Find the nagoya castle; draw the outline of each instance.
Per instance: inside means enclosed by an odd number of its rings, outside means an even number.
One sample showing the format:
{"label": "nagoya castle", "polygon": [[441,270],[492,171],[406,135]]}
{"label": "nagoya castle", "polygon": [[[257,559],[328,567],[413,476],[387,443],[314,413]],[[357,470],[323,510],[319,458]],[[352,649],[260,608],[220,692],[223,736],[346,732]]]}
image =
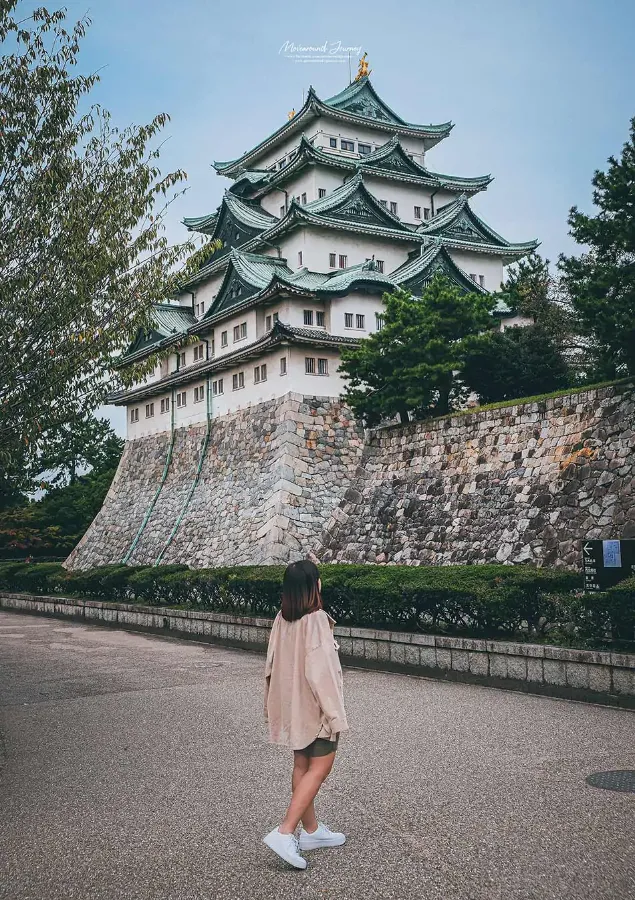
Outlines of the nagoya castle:
{"label": "nagoya castle", "polygon": [[[538,242],[512,243],[499,235],[472,210],[472,198],[490,185],[490,175],[468,177],[440,174],[427,159],[437,144],[449,137],[453,124],[415,124],[400,117],[375,91],[364,54],[356,78],[338,94],[323,101],[311,86],[300,110],[292,110],[278,128],[237,159],[212,164],[229,183],[218,210],[183,220],[189,230],[213,238],[216,249],[173,299],[152,308],[153,327],[139,333],[118,363],[124,368],[156,356],[159,361],[150,376],[110,396],[110,402],[126,408],[128,437],[122,460],[100,513],[66,564],[75,569],[109,563],[185,563],[193,567],[278,562],[301,557],[315,548],[328,520],[337,513],[362,462],[367,436],[340,399],[344,386],[338,367],[342,348],[353,347],[383,326],[383,295],[400,287],[418,296],[436,273],[442,272],[463,291],[498,292],[505,266],[533,250]],[[502,327],[523,321],[501,301],[495,311]],[[380,562],[393,557],[362,540],[362,558]]]}
{"label": "nagoya castle", "polygon": [[[382,295],[400,287],[418,295],[436,272],[443,272],[464,291],[499,291],[505,266],[536,248],[538,242],[509,243],[473,212],[470,199],[489,186],[491,176],[463,177],[441,174],[428,167],[428,153],[451,133],[452,124],[422,125],[403,120],[376,93],[363,58],[357,78],[340,93],[322,101],[311,86],[301,109],[290,113],[286,122],[237,159],[213,164],[217,173],[230,181],[219,209],[209,214],[183,220],[186,227],[223,243],[182,290],[176,301],[155,306],[153,332],[139,335],[121,361],[132,364],[159,350],[174,349],[148,381],[110,398],[112,402],[126,407],[129,439],[197,422],[293,392],[339,397],[344,386],[338,371],[339,353],[382,327]],[[501,304],[497,311],[503,322],[513,320],[513,312]]]}

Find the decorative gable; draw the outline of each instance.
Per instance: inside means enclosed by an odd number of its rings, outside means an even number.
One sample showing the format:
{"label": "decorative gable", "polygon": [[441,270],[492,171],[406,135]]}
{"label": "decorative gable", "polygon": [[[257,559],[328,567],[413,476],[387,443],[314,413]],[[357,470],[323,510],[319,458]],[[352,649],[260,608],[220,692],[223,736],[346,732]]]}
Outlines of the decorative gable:
{"label": "decorative gable", "polygon": [[486,235],[482,229],[478,228],[473,219],[464,211],[452,224],[443,231],[443,234],[448,237],[453,237],[459,240],[474,242],[490,242],[491,238]]}
{"label": "decorative gable", "polygon": [[230,252],[233,248],[237,248],[249,241],[261,232],[257,229],[251,228],[238,221],[230,212],[227,206],[224,204],[212,238],[222,241],[222,248],[213,255],[215,259],[219,258]]}
{"label": "decorative gable", "polygon": [[239,304],[249,297],[258,292],[259,288],[243,281],[232,266],[229,270],[210,311],[210,314],[215,314],[225,309],[229,309]]}
{"label": "decorative gable", "polygon": [[329,218],[341,220],[367,226],[387,227],[394,230],[399,228],[400,223],[375,200],[361,184],[354,192],[339,205],[335,205],[321,214]]}
{"label": "decorative gable", "polygon": [[364,81],[360,85],[354,84],[337,96],[326,102],[327,105],[348,113],[366,118],[374,119],[384,123],[403,124],[402,120],[380,99],[368,81]]}

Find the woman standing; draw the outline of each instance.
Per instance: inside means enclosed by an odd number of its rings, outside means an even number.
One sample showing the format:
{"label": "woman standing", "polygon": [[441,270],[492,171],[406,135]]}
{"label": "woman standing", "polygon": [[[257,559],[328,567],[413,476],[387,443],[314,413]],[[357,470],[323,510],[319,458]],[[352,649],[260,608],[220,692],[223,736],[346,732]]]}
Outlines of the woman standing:
{"label": "woman standing", "polygon": [[[346,841],[343,834],[335,833],[316,820],[314,799],[333,766],[340,734],[348,728],[343,702],[342,673],[332,629],[334,622],[322,608],[320,579],[317,567],[307,560],[290,564],[284,574],[281,609],[274,622],[269,642],[265,673],[265,716],[268,721],[271,742],[293,749],[292,799],[282,823],[264,838],[264,842],[282,858],[296,868],[305,869],[307,864],[300,851],[341,845]],[[301,820],[303,826],[298,840],[294,833]]]}

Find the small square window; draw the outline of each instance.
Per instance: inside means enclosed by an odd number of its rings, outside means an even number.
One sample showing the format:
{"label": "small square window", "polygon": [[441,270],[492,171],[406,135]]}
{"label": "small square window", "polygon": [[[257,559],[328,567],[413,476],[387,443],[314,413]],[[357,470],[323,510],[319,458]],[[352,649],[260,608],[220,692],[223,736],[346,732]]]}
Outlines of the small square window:
{"label": "small square window", "polygon": [[254,369],[254,383],[259,383],[260,381],[260,366],[256,366]]}
{"label": "small square window", "polygon": [[318,366],[317,375],[328,375],[328,359],[324,358],[318,358],[317,362]]}
{"label": "small square window", "polygon": [[304,310],[304,326],[313,326],[313,310]]}
{"label": "small square window", "polygon": [[303,192],[301,196],[301,201],[302,205],[305,205],[307,202],[307,196],[306,192]]}
{"label": "small square window", "polygon": [[367,155],[371,153],[371,146],[367,144],[359,143],[358,144],[358,153],[361,155]]}
{"label": "small square window", "polygon": [[240,333],[241,339],[242,339],[247,337],[247,323],[245,322],[240,324]]}
{"label": "small square window", "polygon": [[354,142],[352,141],[341,139],[341,149],[350,152],[354,152],[355,148]]}
{"label": "small square window", "polygon": [[267,365],[263,363],[260,367],[260,380],[262,381],[266,381],[267,379]]}
{"label": "small square window", "polygon": [[240,338],[240,328],[237,324],[233,329],[233,341],[235,342],[239,340]]}
{"label": "small square window", "polygon": [[362,314],[357,314],[356,317],[356,328],[360,329],[364,329],[365,327],[365,316]]}
{"label": "small square window", "polygon": [[424,207],[424,220],[429,220],[431,217],[431,209],[426,207]]}
{"label": "small square window", "polygon": [[302,267],[303,263],[303,253],[302,251],[298,251],[298,266],[301,267]]}
{"label": "small square window", "polygon": [[414,208],[414,218],[417,219],[421,219],[421,207],[415,205]]}
{"label": "small square window", "polygon": [[331,268],[335,268],[336,266],[336,254],[334,253],[329,253],[329,267]]}
{"label": "small square window", "polygon": [[339,268],[341,269],[346,268],[347,264],[347,255],[340,254],[339,257]]}
{"label": "small square window", "polygon": [[375,265],[376,271],[380,273],[384,273],[384,261],[382,260],[376,259],[375,261]]}
{"label": "small square window", "polygon": [[145,411],[146,418],[149,418],[154,417],[154,403],[148,403],[150,404],[146,404]]}
{"label": "small square window", "polygon": [[179,355],[179,367],[185,367],[186,363],[186,353],[184,352],[180,352]]}
{"label": "small square window", "polygon": [[177,408],[186,407],[186,399],[187,399],[185,391],[177,393],[176,398],[176,402]]}
{"label": "small square window", "polygon": [[324,198],[326,195],[326,189],[320,188],[318,190],[318,198]]}
{"label": "small square window", "polygon": [[161,401],[160,409],[162,414],[169,412],[170,408],[170,399],[169,397],[167,398],[163,398]]}
{"label": "small square window", "polygon": [[353,326],[353,314],[351,313],[345,313],[345,327],[348,328],[352,328]]}
{"label": "small square window", "polygon": [[316,370],[316,358],[305,358],[305,374],[315,374]]}
{"label": "small square window", "polygon": [[390,212],[395,215],[397,215],[398,207],[397,203],[391,201],[390,204]]}
{"label": "small square window", "polygon": [[233,386],[233,390],[236,390],[244,388],[244,372],[240,372],[233,375],[232,382]]}
{"label": "small square window", "polygon": [[222,378],[212,382],[212,394],[215,396],[222,395],[224,391],[223,390],[223,380]]}
{"label": "small square window", "polygon": [[135,408],[130,410],[130,422],[133,423],[138,422],[139,418],[139,412],[138,408]]}
{"label": "small square window", "polygon": [[228,346],[228,332],[224,330],[221,334],[221,347],[223,348]]}
{"label": "small square window", "polygon": [[387,201],[385,200],[380,200],[380,203],[383,207],[387,208]]}
{"label": "small square window", "polygon": [[329,147],[332,148],[337,148],[337,140],[338,139],[330,137],[332,138],[329,138]]}
{"label": "small square window", "polygon": [[484,288],[485,284],[485,279],[484,275],[479,275],[479,283],[482,288]]}
{"label": "small square window", "polygon": [[272,326],[272,319],[271,315],[267,315],[265,320],[266,326],[266,331],[270,331]]}
{"label": "small square window", "polygon": [[280,357],[280,375],[286,375],[287,373],[287,361],[286,357],[282,357],[281,359]]}
{"label": "small square window", "polygon": [[316,311],[316,325],[320,327],[324,327],[325,323],[325,313],[322,311]]}

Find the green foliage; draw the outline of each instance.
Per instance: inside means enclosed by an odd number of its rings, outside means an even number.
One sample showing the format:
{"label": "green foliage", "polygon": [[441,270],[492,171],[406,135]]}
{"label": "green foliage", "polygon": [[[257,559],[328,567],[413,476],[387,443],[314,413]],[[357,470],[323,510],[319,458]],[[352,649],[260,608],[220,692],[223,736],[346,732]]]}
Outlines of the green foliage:
{"label": "green foliage", "polygon": [[358,348],[343,350],[340,370],[348,385],[343,397],[358,417],[371,426],[398,414],[403,423],[412,418],[423,419],[449,412],[461,394],[461,385],[455,379],[455,372],[461,368],[466,338],[491,327],[490,313],[495,303],[493,296],[474,293],[464,294],[445,277],[436,276],[419,299],[402,290],[384,296],[384,328],[363,341]]}
{"label": "green foliage", "polygon": [[[635,578],[625,581],[603,594],[581,594],[581,575],[567,571],[496,565],[436,567],[330,565],[321,567],[325,608],[343,625],[489,638],[511,638],[584,647],[631,646],[635,638]],[[164,606],[184,606],[246,616],[274,617],[278,610],[284,566],[223,568],[204,570],[188,570],[180,566],[147,567],[109,566],[85,572],[66,572],[60,565],[0,564],[0,590],[76,596],[94,600]]]}
{"label": "green foliage", "polygon": [[86,18],[65,30],[65,10],[48,11],[19,0],[6,0],[0,4],[0,93],[2,97],[0,124],[0,391],[2,406],[0,425],[0,468],[19,469],[21,452],[44,433],[95,408],[113,385],[104,375],[116,353],[125,348],[138,329],[148,324],[151,305],[170,296],[183,272],[178,269],[189,256],[186,272],[198,266],[203,249],[195,253],[193,242],[170,247],[164,233],[165,213],[185,175],[181,170],[163,176],[158,167],[159,149],[154,146],[169,118],[159,113],[149,124],[119,129],[112,124],[110,114],[99,105],[87,106],[87,99],[99,76],[77,73],[79,49],[89,23]]}
{"label": "green foliage", "polygon": [[564,356],[549,332],[540,324],[507,329],[503,332],[491,332],[472,338],[467,345],[462,374],[462,379],[469,388],[477,394],[482,402],[488,403],[560,390],[568,386],[571,377]]}
{"label": "green foliage", "polygon": [[596,375],[610,378],[635,373],[635,119],[631,120],[629,140],[625,143],[620,160],[612,156],[606,172],[596,171],[593,177],[593,203],[598,209],[597,215],[590,216],[580,212],[577,207],[572,207],[568,220],[571,234],[578,243],[589,249],[579,257],[560,257],[559,264],[575,310],[579,317],[582,333],[587,336],[595,356]]}

